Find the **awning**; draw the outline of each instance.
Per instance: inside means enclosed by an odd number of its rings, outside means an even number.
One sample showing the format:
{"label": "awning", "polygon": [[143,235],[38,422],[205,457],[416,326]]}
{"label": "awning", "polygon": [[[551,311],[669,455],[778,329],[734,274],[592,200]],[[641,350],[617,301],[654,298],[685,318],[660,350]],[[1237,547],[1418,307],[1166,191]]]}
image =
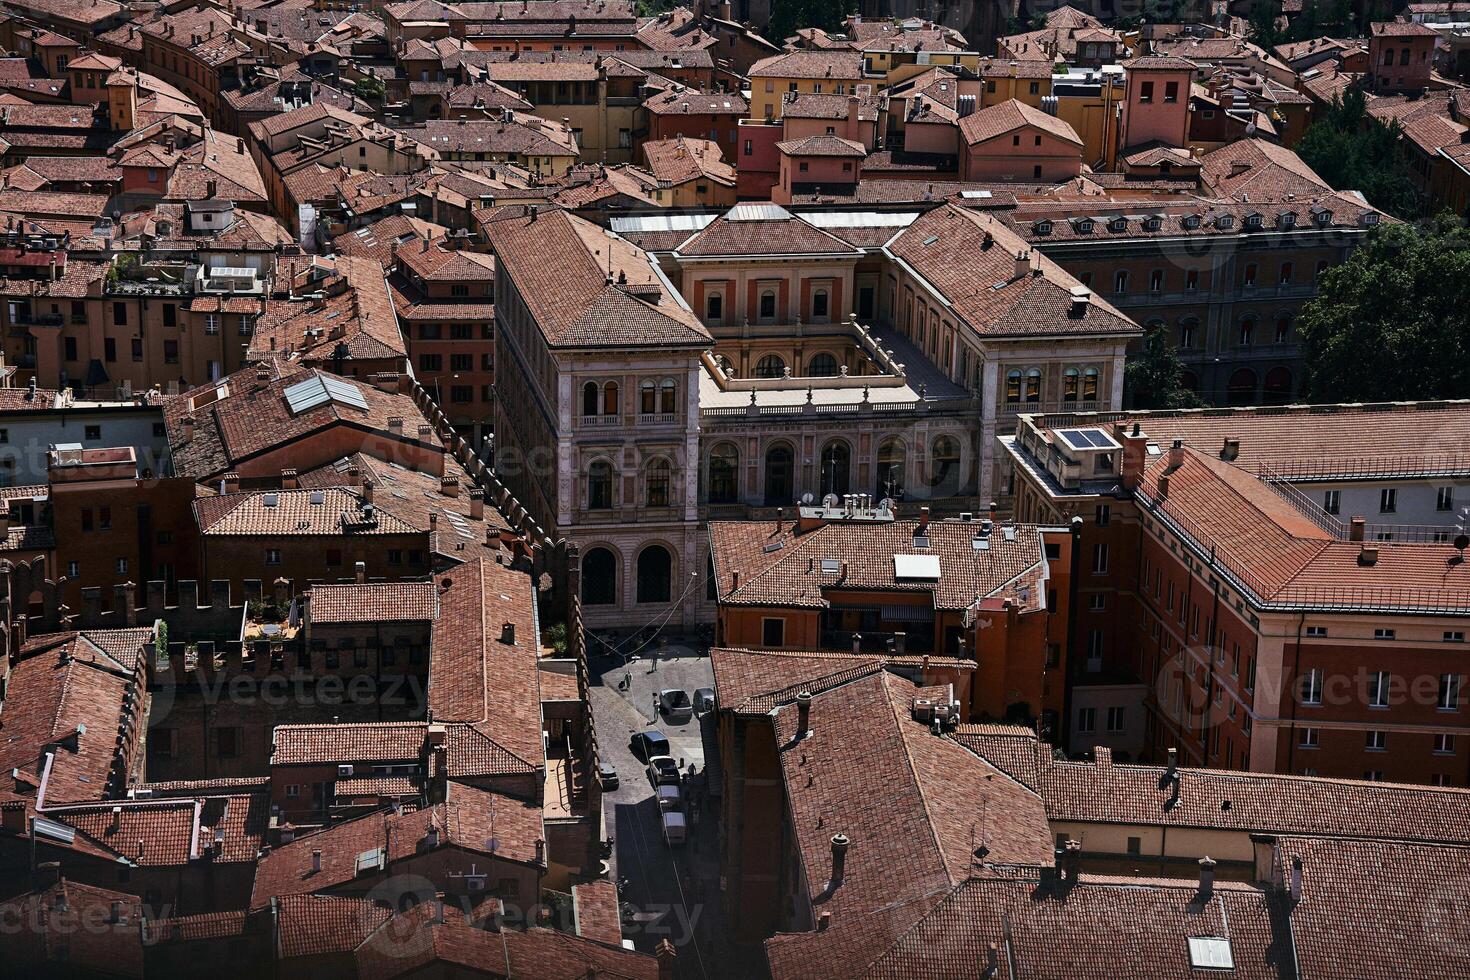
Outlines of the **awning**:
{"label": "awning", "polygon": [[880,607],[881,619],[888,622],[932,622],[934,615],[934,611],[932,607],[912,605],[884,605]]}

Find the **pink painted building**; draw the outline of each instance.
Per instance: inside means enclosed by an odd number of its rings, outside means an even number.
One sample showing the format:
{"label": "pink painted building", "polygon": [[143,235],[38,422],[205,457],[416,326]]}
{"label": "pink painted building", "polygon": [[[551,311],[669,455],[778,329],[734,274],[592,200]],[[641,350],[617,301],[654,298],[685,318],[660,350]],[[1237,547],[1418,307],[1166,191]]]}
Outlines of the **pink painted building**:
{"label": "pink painted building", "polygon": [[851,194],[859,181],[863,162],[868,152],[862,143],[834,135],[820,135],[794,140],[785,140],[777,144],[780,159],[779,182],[772,192],[771,200],[779,204],[790,204],[793,196],[822,193]]}
{"label": "pink painted building", "polygon": [[1027,180],[1060,181],[1079,175],[1082,167],[1082,140],[1067,122],[1017,100],[1009,100],[968,115],[960,120],[961,179],[968,181]]}
{"label": "pink painted building", "polygon": [[1438,34],[1424,24],[1392,21],[1372,24],[1369,48],[1369,67],[1375,92],[1405,92],[1422,90],[1430,85],[1435,46]]}
{"label": "pink painted building", "polygon": [[1196,67],[1184,58],[1169,56],[1143,56],[1122,63],[1127,75],[1119,144],[1125,149],[1142,148],[1152,142],[1174,147],[1188,146],[1190,85]]}

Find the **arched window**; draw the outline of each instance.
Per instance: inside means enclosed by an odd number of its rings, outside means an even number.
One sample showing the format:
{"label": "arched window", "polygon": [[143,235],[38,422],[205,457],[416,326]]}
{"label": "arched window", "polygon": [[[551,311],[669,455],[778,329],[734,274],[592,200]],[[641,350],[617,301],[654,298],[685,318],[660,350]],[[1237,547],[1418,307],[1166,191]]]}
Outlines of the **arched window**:
{"label": "arched window", "polygon": [[719,293],[711,293],[706,300],[706,320],[717,323],[722,319],[723,313],[723,296]]}
{"label": "arched window", "polygon": [[815,355],[809,363],[807,374],[812,377],[831,377],[839,374],[839,366],[835,357],[829,353],[823,352]]}
{"label": "arched window", "polygon": [[638,603],[667,602],[671,600],[672,558],[668,550],[662,546],[656,544],[647,546],[639,555],[637,561],[637,591],[636,598]]}
{"label": "arched window", "polygon": [[774,320],[776,316],[776,293],[772,290],[766,290],[761,293],[759,298],[758,315],[759,319],[769,322]]}
{"label": "arched window", "polygon": [[1264,390],[1264,400],[1267,404],[1278,405],[1288,404],[1291,400],[1293,379],[1291,371],[1285,367],[1278,366],[1271,369],[1266,373],[1263,384]]}
{"label": "arched window", "polygon": [[1083,370],[1082,387],[1082,401],[1094,401],[1098,399],[1099,377],[1099,370],[1095,367],[1089,367]]}
{"label": "arched window", "polygon": [[814,322],[823,322],[829,317],[829,295],[826,289],[818,289],[813,292],[812,303],[812,317]]}
{"label": "arched window", "polygon": [[619,384],[614,381],[608,381],[603,388],[603,415],[615,416],[620,413],[619,398]]}
{"label": "arched window", "polygon": [[793,494],[793,451],[787,444],[777,444],[766,451],[765,462],[764,498],[767,506],[791,504]]}
{"label": "arched window", "polygon": [[590,381],[584,384],[582,394],[582,415],[587,416],[595,416],[599,413],[600,391],[596,382]]}
{"label": "arched window", "polygon": [[1249,405],[1255,401],[1256,393],[1257,375],[1249,369],[1242,368],[1235,371],[1230,377],[1227,391],[1228,403],[1233,406]]}
{"label": "arched window", "polygon": [[896,437],[889,437],[880,444],[877,461],[875,494],[880,498],[890,497],[894,499],[902,499],[905,482],[906,450],[902,441]]}
{"label": "arched window", "polygon": [[1127,271],[1119,270],[1115,276],[1115,287],[1114,292],[1118,294],[1126,294],[1128,287],[1128,275]]}
{"label": "arched window", "polygon": [[641,382],[639,387],[640,395],[639,412],[646,415],[655,413],[657,401],[657,390],[655,382],[650,379],[646,379]]}
{"label": "arched window", "polygon": [[1063,400],[1068,402],[1078,401],[1080,389],[1080,371],[1074,367],[1068,367],[1064,372]]}
{"label": "arched window", "polygon": [[779,355],[769,354],[760,358],[756,366],[756,377],[761,378],[780,378],[784,376],[786,366],[784,361]]}
{"label": "arched window", "polygon": [[607,605],[616,604],[617,598],[618,560],[614,553],[606,548],[596,547],[589,550],[582,560],[582,602],[586,605]]}
{"label": "arched window", "polygon": [[940,436],[934,442],[932,447],[930,484],[934,491],[934,496],[951,496],[958,492],[960,479],[960,446],[955,438],[948,436]]}
{"label": "arched window", "polygon": [[1007,372],[1006,391],[1006,401],[1009,403],[1017,403],[1021,401],[1022,385],[1022,372],[1019,370],[1011,370]]}
{"label": "arched window", "polygon": [[1275,343],[1280,344],[1284,344],[1289,342],[1291,336],[1292,322],[1292,318],[1290,314],[1283,314],[1277,317],[1275,328]]}
{"label": "arched window", "polygon": [[658,457],[651,460],[647,466],[645,479],[646,487],[646,506],[651,507],[666,507],[670,505],[671,474],[671,465],[666,458]]}
{"label": "arched window", "polygon": [[611,463],[603,458],[592,462],[588,472],[587,483],[587,509],[608,509],[612,507],[613,474]]}
{"label": "arched window", "polygon": [[841,440],[832,440],[826,444],[821,453],[821,494],[824,496],[830,493],[841,496],[850,492],[850,449],[847,443]]}
{"label": "arched window", "polygon": [[1025,400],[1032,403],[1040,401],[1041,391],[1041,371],[1035,367],[1026,371],[1026,395]]}
{"label": "arched window", "polygon": [[664,414],[673,414],[676,410],[676,404],[677,386],[675,381],[671,379],[664,379],[660,384],[659,411]]}
{"label": "arched window", "polygon": [[711,452],[709,466],[709,487],[708,494],[710,503],[735,503],[738,498],[738,451],[735,446],[729,443],[720,443]]}

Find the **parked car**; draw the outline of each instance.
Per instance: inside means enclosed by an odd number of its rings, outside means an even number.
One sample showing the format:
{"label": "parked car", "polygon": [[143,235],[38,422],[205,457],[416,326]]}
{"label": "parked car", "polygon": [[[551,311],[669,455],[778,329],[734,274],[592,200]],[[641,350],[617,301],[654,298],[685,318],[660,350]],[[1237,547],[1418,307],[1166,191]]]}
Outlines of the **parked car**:
{"label": "parked car", "polygon": [[656,786],[667,785],[680,786],[680,774],[676,763],[668,755],[650,757],[646,771],[651,785]]}
{"label": "parked car", "polygon": [[679,689],[666,689],[658,692],[657,699],[657,708],[660,715],[673,724],[682,724],[691,720],[693,716],[693,706],[686,691]]}
{"label": "parked car", "polygon": [[669,811],[682,811],[682,792],[681,787],[677,785],[664,784],[656,786],[656,796],[660,812]]}
{"label": "parked car", "polygon": [[666,736],[657,731],[642,731],[634,734],[630,740],[630,747],[635,756],[641,760],[646,762],[657,756],[667,756],[670,751],[670,744]]}
{"label": "parked car", "polygon": [[619,778],[616,768],[613,763],[606,761],[602,761],[599,765],[599,776],[602,788],[605,790],[614,790],[618,788],[619,784]]}
{"label": "parked car", "polygon": [[671,847],[683,845],[687,839],[687,826],[684,813],[676,811],[665,811],[661,815],[663,834],[666,844]]}
{"label": "parked car", "polygon": [[694,710],[698,713],[702,713],[715,710],[716,706],[716,694],[713,688],[704,687],[696,690],[693,697]]}

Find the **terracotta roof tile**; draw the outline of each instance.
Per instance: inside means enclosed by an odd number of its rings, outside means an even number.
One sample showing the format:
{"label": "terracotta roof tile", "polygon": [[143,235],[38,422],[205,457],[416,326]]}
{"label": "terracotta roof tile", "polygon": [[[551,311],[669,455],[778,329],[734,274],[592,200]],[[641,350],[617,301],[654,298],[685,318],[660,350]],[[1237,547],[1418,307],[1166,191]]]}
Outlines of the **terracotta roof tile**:
{"label": "terracotta roof tile", "polygon": [[394,582],[358,584],[321,584],[313,586],[310,595],[310,616],[313,623],[434,621],[438,611],[437,592],[432,582]]}
{"label": "terracotta roof tile", "polygon": [[342,724],[277,725],[273,734],[272,766],[306,764],[406,763],[423,759],[428,731],[427,722]]}
{"label": "terracotta roof tile", "polygon": [[1040,129],[1059,139],[1081,146],[1082,142],[1072,127],[1063,120],[1017,100],[1011,99],[980,110],[960,120],[961,137],[971,146],[1011,132],[1022,127],[1030,127]]}

